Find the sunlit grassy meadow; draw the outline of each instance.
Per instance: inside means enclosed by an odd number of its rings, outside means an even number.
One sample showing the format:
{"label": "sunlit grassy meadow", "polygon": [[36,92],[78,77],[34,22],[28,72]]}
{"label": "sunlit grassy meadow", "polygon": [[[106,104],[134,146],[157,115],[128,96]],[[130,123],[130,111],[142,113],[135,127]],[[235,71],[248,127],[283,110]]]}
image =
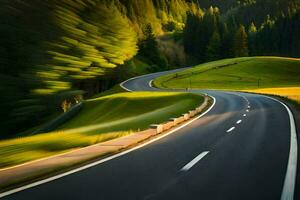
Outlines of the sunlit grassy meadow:
{"label": "sunlit grassy meadow", "polygon": [[207,89],[216,89],[239,90],[251,90],[271,88],[279,88],[296,87],[300,86],[300,59],[273,57],[246,57],[244,58],[240,58],[228,59],[202,64],[193,68],[174,74],[166,75],[155,80],[154,83],[157,87],[168,88],[184,88]]}
{"label": "sunlit grassy meadow", "polygon": [[54,132],[0,141],[0,166],[1,168],[18,164],[56,154],[76,148],[83,147],[126,135],[134,131],[146,129],[150,124],[163,122],[168,120],[169,118],[178,116],[185,112],[194,108],[203,102],[203,97],[195,94],[175,93],[160,93],[138,92],[132,93],[119,93],[87,100],[83,103],[83,107],[79,114],[59,128]]}

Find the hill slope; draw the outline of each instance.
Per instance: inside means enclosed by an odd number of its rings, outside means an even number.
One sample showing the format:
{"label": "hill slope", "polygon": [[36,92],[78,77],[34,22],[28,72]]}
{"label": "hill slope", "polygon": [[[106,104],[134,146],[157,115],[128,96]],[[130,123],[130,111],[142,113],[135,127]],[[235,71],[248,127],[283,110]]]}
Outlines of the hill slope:
{"label": "hill slope", "polygon": [[220,89],[243,90],[269,88],[292,87],[300,86],[300,60],[291,58],[269,57],[246,57],[244,58],[228,59],[202,64],[188,70],[179,73],[166,76],[157,79],[154,83],[157,87],[170,88],[186,88],[209,89]]}
{"label": "hill slope", "polygon": [[[185,112],[194,108],[202,102],[203,98],[200,96],[192,94],[176,93],[163,93],[141,92],[136,92],[134,93],[121,93],[88,100],[84,102],[83,109],[80,113],[71,120],[62,126],[60,130],[67,130],[67,132],[73,132],[70,129],[76,130],[76,128],[81,129],[80,133],[98,133],[113,132],[133,130],[144,129],[153,123],[160,123],[165,121],[172,117],[178,116]],[[91,131],[84,131],[84,128],[91,129]]]}

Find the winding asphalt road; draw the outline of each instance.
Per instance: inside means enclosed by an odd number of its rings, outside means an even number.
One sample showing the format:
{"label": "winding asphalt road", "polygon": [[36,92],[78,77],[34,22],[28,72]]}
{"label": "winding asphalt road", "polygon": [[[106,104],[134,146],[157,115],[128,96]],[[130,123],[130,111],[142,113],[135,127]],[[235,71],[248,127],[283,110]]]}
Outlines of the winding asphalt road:
{"label": "winding asphalt road", "polygon": [[[210,91],[192,91],[196,93],[203,92],[215,97],[215,104],[207,114],[185,127],[163,138],[122,156],[96,166],[26,190],[4,197],[5,200],[87,200],[92,199],[103,200],[118,199],[138,200],[142,199],[149,200],[155,199],[168,200],[200,199],[207,200],[261,200],[293,199],[297,159],[297,145],[296,134],[292,115],[286,107],[278,101],[259,95],[232,92]],[[148,91],[159,90],[151,87],[150,81],[159,76],[169,72],[162,72],[132,79],[121,85],[128,90],[137,91]]]}

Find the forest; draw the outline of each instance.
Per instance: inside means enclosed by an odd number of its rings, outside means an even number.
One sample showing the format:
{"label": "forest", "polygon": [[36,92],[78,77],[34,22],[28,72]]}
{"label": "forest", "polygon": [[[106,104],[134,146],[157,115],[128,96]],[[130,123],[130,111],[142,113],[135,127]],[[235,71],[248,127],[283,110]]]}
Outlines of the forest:
{"label": "forest", "polygon": [[1,0],[0,15],[0,91],[2,95],[0,102],[1,125],[1,138],[32,128],[36,123],[42,123],[50,117],[62,112],[82,99],[103,91],[124,80],[136,75],[176,68],[224,58],[262,55],[300,57],[300,0],[294,0],[175,0],[20,0]]}

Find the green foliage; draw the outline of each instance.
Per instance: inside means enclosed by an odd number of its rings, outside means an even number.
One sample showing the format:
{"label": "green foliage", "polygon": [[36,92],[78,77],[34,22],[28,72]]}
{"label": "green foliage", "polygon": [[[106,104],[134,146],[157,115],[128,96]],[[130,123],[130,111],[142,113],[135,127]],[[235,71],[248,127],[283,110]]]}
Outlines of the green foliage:
{"label": "green foliage", "polygon": [[[2,134],[26,128],[59,107],[63,99],[79,94],[72,84],[84,79],[89,79],[105,75],[113,68],[132,58],[137,52],[137,37],[130,25],[128,19],[124,17],[114,4],[104,2],[99,0],[95,0],[84,3],[80,0],[76,2],[68,0],[60,1],[24,1],[4,1],[1,6],[0,17],[0,22],[1,65],[0,72],[7,80],[9,86],[2,85],[0,89],[7,98],[1,100],[1,111],[6,112],[5,118],[1,121],[1,125],[4,129]],[[8,86],[13,92],[10,96]]]}
{"label": "green foliage", "polygon": [[187,17],[187,20],[184,32],[184,44],[186,52],[202,61],[214,59],[221,57],[221,37],[222,39],[226,36],[224,31],[220,36],[220,30],[224,24],[221,22],[219,9],[211,7],[203,13],[201,10],[195,13],[190,12]]}
{"label": "green foliage", "polygon": [[268,17],[265,21],[262,26],[257,32],[254,39],[253,45],[255,50],[253,54],[256,55],[282,55],[296,57],[300,56],[300,15],[300,10],[295,13],[288,16],[280,16],[277,20],[273,20]]}
{"label": "green foliage", "polygon": [[[58,111],[63,100],[67,99],[82,93],[79,89],[85,89],[88,95],[93,94],[92,88],[106,88],[119,80],[118,72],[120,66],[126,66],[138,52],[137,41],[143,40],[139,57],[144,57],[150,65],[155,66],[150,68],[153,71],[158,71],[166,68],[168,64],[166,57],[158,49],[158,45],[155,37],[163,33],[163,27],[168,27],[173,30],[182,30],[186,17],[186,12],[195,8],[195,3],[189,3],[184,0],[116,0],[112,1],[108,0],[56,0],[50,1],[28,0],[3,0],[0,9],[0,74],[2,82],[0,89],[3,95],[0,106],[2,134],[13,133],[28,128],[53,112]],[[153,33],[144,35],[143,29],[150,23]]]}
{"label": "green foliage", "polygon": [[211,6],[218,7],[223,11],[226,11],[237,6],[238,4],[238,0],[227,0],[223,1],[217,0],[198,0],[199,3],[201,7],[208,8]]}
{"label": "green foliage", "polygon": [[[155,65],[161,68],[164,68],[168,66],[167,61],[163,56],[158,47],[158,43],[152,29],[151,24],[149,24],[145,27],[144,34],[145,38],[142,40],[141,41],[139,45],[140,49],[140,55],[141,55],[148,58],[150,62],[151,62]],[[151,70],[154,71],[158,71],[155,69]],[[152,67],[153,68],[156,66]]]}
{"label": "green foliage", "polygon": [[295,12],[296,10],[300,8],[300,1],[296,0],[248,0],[241,4],[234,6],[231,10],[226,13],[226,17],[228,18],[235,17],[236,20],[238,24],[241,24],[248,25],[254,21],[257,26],[261,26],[261,24],[263,24],[265,20],[268,15],[272,18],[276,18],[282,15],[288,15]]}
{"label": "green foliage", "polygon": [[249,25],[248,33],[248,37],[249,51],[250,53],[248,54],[253,55],[254,55],[256,51],[255,43],[257,31],[257,28],[253,22],[252,22],[250,26]]}
{"label": "green foliage", "polygon": [[206,52],[206,56],[207,60],[216,60],[220,58],[221,52],[221,41],[220,34],[216,31],[215,31],[209,41]]}
{"label": "green foliage", "polygon": [[[267,55],[300,57],[299,45],[300,47],[299,38],[300,33],[299,28],[299,23],[300,1],[290,0],[247,0],[239,1],[235,0],[229,1],[203,0],[198,3],[204,6],[204,15],[200,15],[195,13],[190,12],[187,16],[187,20],[184,32],[184,37],[185,51],[189,54],[197,58],[200,62],[220,58],[225,58],[252,55]],[[220,36],[220,53],[216,56],[212,56],[212,49],[214,49],[210,43],[217,43],[211,41],[216,40],[216,35],[212,37],[217,31]],[[221,8],[221,12],[216,8],[212,6],[217,6]]]}
{"label": "green foliage", "polygon": [[167,35],[162,36],[158,38],[159,48],[160,52],[167,58],[168,64],[169,64],[168,69],[172,68],[176,68],[179,66],[186,66],[188,60],[187,57],[186,53],[184,51],[183,45],[181,41],[182,36],[182,32],[173,32],[175,33],[170,33]]}
{"label": "green foliage", "polygon": [[163,28],[171,24],[169,23],[175,22],[175,24],[180,23],[184,23],[186,19],[186,12],[191,9],[191,4],[184,0],[171,0],[173,1],[165,0],[119,0],[120,4],[124,7],[124,14],[126,14],[132,23],[134,27],[140,38],[144,37],[143,36],[143,30],[149,23],[153,29],[154,33],[161,34]]}

